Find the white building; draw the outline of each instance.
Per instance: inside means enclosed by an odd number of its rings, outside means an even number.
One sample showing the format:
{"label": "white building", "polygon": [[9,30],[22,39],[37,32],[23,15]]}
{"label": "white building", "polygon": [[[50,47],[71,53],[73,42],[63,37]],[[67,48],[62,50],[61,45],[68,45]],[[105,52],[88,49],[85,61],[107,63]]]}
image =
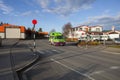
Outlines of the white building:
{"label": "white building", "polygon": [[100,26],[89,26],[84,25],[76,27],[75,27],[69,30],[68,38],[77,38],[78,39],[80,37],[84,37],[90,34],[95,35],[100,35],[98,34],[102,33],[102,27]]}
{"label": "white building", "polygon": [[114,29],[116,28],[113,26],[111,31],[109,31],[103,34],[107,34],[109,36],[109,40],[110,39],[120,38],[120,31]]}
{"label": "white building", "polygon": [[92,26],[94,27],[90,27],[89,30],[89,31],[94,32],[102,32],[103,30],[101,26]]}
{"label": "white building", "polygon": [[23,26],[18,26],[7,24],[4,24],[0,25],[0,37],[3,38],[7,38],[5,39],[12,38],[25,39],[25,27]]}

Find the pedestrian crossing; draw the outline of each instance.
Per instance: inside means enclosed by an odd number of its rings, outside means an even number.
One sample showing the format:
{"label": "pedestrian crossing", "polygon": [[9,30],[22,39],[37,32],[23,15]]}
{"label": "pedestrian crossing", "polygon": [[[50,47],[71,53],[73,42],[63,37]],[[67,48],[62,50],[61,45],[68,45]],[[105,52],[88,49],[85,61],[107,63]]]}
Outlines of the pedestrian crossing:
{"label": "pedestrian crossing", "polygon": [[48,49],[46,50],[37,50],[38,53],[43,55],[50,54],[62,54],[63,52],[64,51],[53,49]]}

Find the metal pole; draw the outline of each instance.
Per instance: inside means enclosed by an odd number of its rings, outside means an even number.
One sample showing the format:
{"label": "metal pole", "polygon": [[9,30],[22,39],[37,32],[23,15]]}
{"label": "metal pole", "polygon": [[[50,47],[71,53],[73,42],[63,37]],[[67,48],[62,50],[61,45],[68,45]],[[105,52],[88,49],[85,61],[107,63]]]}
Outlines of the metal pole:
{"label": "metal pole", "polygon": [[34,51],[36,47],[36,45],[35,34],[35,24],[33,25],[34,37],[34,44],[33,42],[34,46]]}
{"label": "metal pole", "polygon": [[35,35],[35,31],[34,33],[34,49],[36,48],[36,44]]}
{"label": "metal pole", "polygon": [[104,38],[104,47],[106,44],[106,42]]}

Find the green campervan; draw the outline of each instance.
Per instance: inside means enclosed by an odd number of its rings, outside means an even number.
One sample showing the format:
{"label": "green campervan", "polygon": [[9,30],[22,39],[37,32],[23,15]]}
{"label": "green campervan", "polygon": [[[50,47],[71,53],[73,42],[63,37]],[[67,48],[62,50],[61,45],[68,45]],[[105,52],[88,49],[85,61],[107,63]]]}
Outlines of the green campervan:
{"label": "green campervan", "polygon": [[65,45],[65,40],[62,34],[63,33],[57,32],[54,32],[50,33],[49,39],[49,43],[56,46],[60,45],[63,46]]}

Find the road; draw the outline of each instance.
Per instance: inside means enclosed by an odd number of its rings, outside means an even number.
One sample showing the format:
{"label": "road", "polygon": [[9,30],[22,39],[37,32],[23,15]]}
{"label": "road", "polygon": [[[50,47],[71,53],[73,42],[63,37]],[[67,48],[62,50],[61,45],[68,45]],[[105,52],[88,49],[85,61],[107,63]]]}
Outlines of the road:
{"label": "road", "polygon": [[8,40],[4,39],[2,44],[3,44],[1,48],[0,46],[0,80],[18,80],[17,74],[16,71],[18,71],[25,67],[27,65],[28,65],[34,61],[32,60],[35,60],[37,56],[33,54],[33,53],[29,48],[29,46],[27,42],[30,42],[26,40],[24,41],[25,40],[20,41],[16,39],[10,39]]}
{"label": "road", "polygon": [[87,48],[85,47],[78,47],[72,44],[69,44],[69,43],[65,46],[53,46],[48,44],[48,40],[37,40],[36,42],[37,46],[36,50],[41,57],[41,58],[36,64],[29,68],[25,71],[25,74],[28,79],[29,80],[119,80],[120,78],[120,55],[119,53],[117,54],[113,52],[105,51],[106,47],[102,46],[92,46]]}

